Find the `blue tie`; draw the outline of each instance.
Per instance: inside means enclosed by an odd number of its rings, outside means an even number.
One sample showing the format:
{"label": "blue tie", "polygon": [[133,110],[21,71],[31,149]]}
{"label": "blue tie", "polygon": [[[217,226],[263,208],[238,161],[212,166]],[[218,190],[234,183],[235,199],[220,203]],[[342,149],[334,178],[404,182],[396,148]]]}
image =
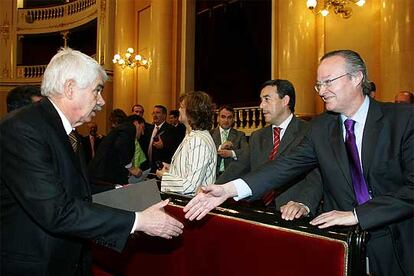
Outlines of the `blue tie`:
{"label": "blue tie", "polygon": [[354,130],[355,121],[350,119],[346,119],[344,123],[346,131],[346,136],[345,143],[348,156],[350,171],[354,190],[358,204],[362,204],[369,200],[370,198],[366,182],[363,175],[361,165],[357,148],[356,144],[356,140]]}

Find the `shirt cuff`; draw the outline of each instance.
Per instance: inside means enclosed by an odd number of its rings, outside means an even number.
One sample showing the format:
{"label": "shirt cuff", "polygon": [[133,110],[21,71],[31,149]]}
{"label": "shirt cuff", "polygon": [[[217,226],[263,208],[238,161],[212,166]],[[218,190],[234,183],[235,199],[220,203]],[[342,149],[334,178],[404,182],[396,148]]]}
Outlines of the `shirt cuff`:
{"label": "shirt cuff", "polygon": [[309,216],[310,212],[310,208],[304,204],[299,202],[297,203],[302,206],[304,209],[305,207],[305,209],[307,212],[306,216]]}
{"label": "shirt cuff", "polygon": [[130,169],[132,166],[132,162],[128,164],[124,167],[127,169]]}
{"label": "shirt cuff", "polygon": [[232,158],[235,160],[237,160],[237,156],[234,150],[231,150]]}
{"label": "shirt cuff", "polygon": [[234,185],[236,189],[238,196],[234,197],[232,198],[237,201],[243,199],[252,195],[252,191],[245,181],[239,178],[231,182],[234,184]]}
{"label": "shirt cuff", "polygon": [[134,234],[132,233],[136,232],[136,229],[138,225],[139,212],[135,212],[135,220],[131,231],[130,234]]}
{"label": "shirt cuff", "polygon": [[353,214],[357,221],[358,224],[359,222],[357,215],[355,207],[353,210]]}

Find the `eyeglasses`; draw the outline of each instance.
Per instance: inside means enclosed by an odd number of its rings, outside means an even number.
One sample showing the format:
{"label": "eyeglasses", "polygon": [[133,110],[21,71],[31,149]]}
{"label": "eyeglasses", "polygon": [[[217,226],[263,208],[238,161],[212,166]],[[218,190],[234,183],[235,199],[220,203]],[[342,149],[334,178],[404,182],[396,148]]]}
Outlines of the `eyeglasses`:
{"label": "eyeglasses", "polygon": [[326,81],[316,82],[316,83],[314,87],[316,91],[317,92],[319,93],[322,88],[325,87],[330,87],[334,81],[343,77],[350,74],[351,73],[346,73],[344,74],[339,76],[332,79],[324,80]]}

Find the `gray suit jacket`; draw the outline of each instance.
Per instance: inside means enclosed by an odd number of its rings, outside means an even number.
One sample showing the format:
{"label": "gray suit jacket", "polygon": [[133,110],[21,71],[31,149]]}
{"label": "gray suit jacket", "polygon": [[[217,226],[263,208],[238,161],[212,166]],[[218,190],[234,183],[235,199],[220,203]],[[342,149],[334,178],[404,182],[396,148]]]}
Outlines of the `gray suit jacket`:
{"label": "gray suit jacket", "polygon": [[[240,162],[229,167],[218,179],[216,183],[224,183],[235,179],[249,172],[258,170],[260,167],[269,162],[269,155],[273,147],[272,127],[268,126],[252,133],[249,142],[249,146],[250,150],[240,157]],[[303,203],[310,208],[311,214],[315,214],[320,201],[322,197],[322,186],[320,174],[316,167],[312,172],[298,176],[290,181],[280,189],[281,194],[276,199],[276,208],[278,209],[291,200]],[[280,144],[278,155],[284,155],[288,153],[298,145],[308,130],[309,128],[309,123],[294,116],[285,132]]]}
{"label": "gray suit jacket", "polygon": [[[276,188],[289,182],[297,176],[314,168],[319,165],[323,181],[324,207],[326,211],[332,210],[351,211],[355,209],[361,228],[370,232],[377,240],[391,239],[393,247],[397,260],[407,275],[414,275],[414,268],[412,260],[414,256],[414,120],[414,107],[410,105],[380,103],[370,98],[370,104],[363,135],[362,144],[362,163],[364,175],[372,195],[372,199],[362,205],[358,205],[354,193],[342,131],[342,124],[339,114],[331,113],[324,113],[312,121],[310,130],[300,144],[290,154],[276,158],[273,162],[269,162],[259,170],[242,177],[252,190],[253,198],[258,198],[269,189]],[[379,264],[389,262],[388,258],[377,251]],[[389,234],[377,236],[378,231]],[[371,246],[368,241],[368,251]]]}
{"label": "gray suit jacket", "polygon": [[[239,159],[239,156],[242,156],[244,151],[248,151],[248,145],[246,137],[244,132],[239,131],[233,128],[231,128],[229,132],[228,138],[227,140],[232,142],[234,148],[233,149],[236,155],[237,159]],[[216,146],[216,150],[222,144],[221,141],[220,129],[218,127],[210,131],[211,134]],[[232,158],[230,157],[231,158],[225,158],[224,160],[224,164],[226,170],[232,162],[237,161]],[[216,171],[218,174],[220,165],[222,158],[218,154],[217,159],[217,167]]]}

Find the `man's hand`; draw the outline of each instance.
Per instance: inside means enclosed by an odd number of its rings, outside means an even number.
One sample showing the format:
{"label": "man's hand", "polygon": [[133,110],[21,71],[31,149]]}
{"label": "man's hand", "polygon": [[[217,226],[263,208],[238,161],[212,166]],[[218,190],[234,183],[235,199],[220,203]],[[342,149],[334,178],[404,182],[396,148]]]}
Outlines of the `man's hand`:
{"label": "man's hand", "polygon": [[138,223],[136,231],[141,231],[149,235],[162,237],[168,239],[178,236],[183,232],[184,225],[180,222],[167,214],[165,212],[163,208],[168,204],[169,200],[167,199],[151,206],[138,214]]}
{"label": "man's hand", "polygon": [[311,221],[310,224],[315,225],[316,225],[320,228],[325,228],[336,225],[349,226],[355,225],[359,223],[358,222],[354,215],[352,211],[342,211],[332,210],[334,211],[327,212],[320,215]]}
{"label": "man's hand", "polygon": [[140,177],[142,174],[142,170],[140,168],[136,167],[131,167],[133,168],[128,169],[131,175],[134,175],[136,177]]}
{"label": "man's hand", "polygon": [[153,146],[158,149],[162,149],[164,147],[163,142],[160,136],[159,139],[157,141],[153,141]]}
{"label": "man's hand", "polygon": [[221,204],[227,199],[231,197],[237,196],[237,192],[235,187],[233,183],[231,182],[221,185],[210,185],[206,187],[202,187],[201,191],[185,206],[184,210],[186,219],[193,220],[195,219],[200,220],[210,211]]}
{"label": "man's hand", "polygon": [[225,141],[225,142],[221,144],[220,149],[224,149],[231,150],[233,149],[233,145],[231,141]]}
{"label": "man's hand", "polygon": [[228,158],[232,157],[232,150],[222,149],[221,149],[217,151],[218,155],[223,158]]}
{"label": "man's hand", "polygon": [[307,216],[308,215],[308,211],[304,205],[300,203],[292,201],[289,201],[288,203],[280,207],[280,210],[282,219],[286,220],[290,220],[297,219],[303,216]]}

